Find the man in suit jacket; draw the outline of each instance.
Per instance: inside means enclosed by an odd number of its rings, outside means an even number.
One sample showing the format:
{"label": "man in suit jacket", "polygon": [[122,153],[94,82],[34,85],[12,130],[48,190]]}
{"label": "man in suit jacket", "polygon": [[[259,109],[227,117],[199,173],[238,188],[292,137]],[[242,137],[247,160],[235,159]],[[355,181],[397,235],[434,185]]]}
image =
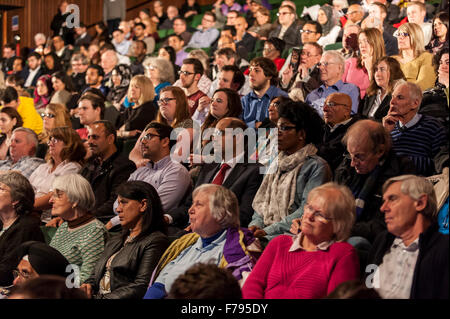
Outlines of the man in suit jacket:
{"label": "man in suit jacket", "polygon": [[31,52],[33,53],[30,53],[27,59],[28,63],[28,67],[25,69],[27,70],[26,77],[23,79],[25,80],[24,87],[26,88],[30,88],[32,89],[36,87],[37,81],[44,73],[44,69],[41,66],[41,64],[42,58],[40,54],[36,52]]}
{"label": "man in suit jacket", "polygon": [[294,10],[291,6],[286,5],[282,5],[279,9],[278,16],[279,25],[269,34],[269,38],[272,37],[276,37],[282,39],[286,44],[285,49],[288,49],[292,47],[299,46],[301,42],[301,35],[300,31],[302,26],[296,20],[296,14]]}
{"label": "man in suit jacket", "polygon": [[[238,199],[240,210],[240,226],[247,227],[252,218],[253,212],[252,203],[255,195],[263,179],[263,174],[259,174],[261,165],[257,163],[248,163],[247,159],[248,155],[246,151],[239,153],[240,145],[244,145],[243,141],[244,135],[239,133],[234,136],[225,136],[225,128],[235,129],[240,128],[244,131],[247,127],[244,122],[236,118],[224,118],[217,123],[215,136],[213,141],[217,147],[215,147],[216,152],[221,146],[222,152],[222,161],[218,163],[203,164],[193,189],[203,184],[210,183],[221,185],[233,191]],[[188,210],[192,204],[192,195],[189,195],[183,204],[168,213],[172,218],[171,226],[182,228],[186,227],[188,222]],[[232,144],[231,142],[229,138],[233,139]]]}

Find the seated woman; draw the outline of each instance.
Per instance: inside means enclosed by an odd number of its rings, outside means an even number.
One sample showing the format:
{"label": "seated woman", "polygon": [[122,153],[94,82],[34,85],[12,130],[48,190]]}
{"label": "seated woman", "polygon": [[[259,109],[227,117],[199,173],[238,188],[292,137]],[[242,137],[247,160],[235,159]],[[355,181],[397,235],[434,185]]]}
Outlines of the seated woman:
{"label": "seated woman", "polygon": [[146,76],[149,77],[155,89],[155,94],[154,101],[155,105],[159,100],[160,94],[161,89],[165,87],[170,86],[175,80],[174,73],[173,64],[165,59],[152,57],[144,59],[143,65],[146,71]]}
{"label": "seated woman", "polygon": [[280,71],[283,66],[285,62],[285,59],[281,58],[281,56],[284,50],[285,46],[285,43],[282,39],[272,37],[270,38],[264,42],[264,46],[262,54],[264,58],[265,57],[271,59],[275,64],[277,68],[277,71]]}
{"label": "seated woman", "polygon": [[75,91],[70,77],[66,75],[63,71],[59,71],[52,74],[52,83],[54,91],[50,103],[57,103],[61,104],[66,105],[71,101],[72,97],[72,92]]}
{"label": "seated woman", "polygon": [[131,79],[127,95],[130,102],[135,104],[127,109],[120,117],[119,124],[120,129],[117,132],[117,136],[121,138],[130,138],[137,137],[142,131],[148,123],[155,119],[157,108],[153,102],[154,96],[154,88],[150,79],[143,75],[137,75]]}
{"label": "seated woman", "polygon": [[117,191],[119,204],[116,210],[120,218],[123,232],[112,238],[106,244],[105,249],[97,263],[92,274],[81,287],[90,298],[103,299],[141,299],[147,290],[151,275],[159,260],[169,244],[166,234],[166,226],[164,222],[161,202],[157,192],[150,184],[142,181],[131,181],[121,185]]}
{"label": "seated woman", "polygon": [[340,22],[338,20],[337,13],[331,5],[326,4],[319,8],[317,17],[317,21],[321,25],[322,29],[322,35],[317,42],[320,45],[325,48],[328,44],[335,44],[341,30]]}
{"label": "seated woman", "polygon": [[111,79],[113,86],[106,97],[106,101],[110,102],[114,106],[118,112],[121,111],[121,107],[126,97],[132,76],[130,67],[124,64],[118,64],[113,70],[111,74]]}
{"label": "seated woman", "polygon": [[174,79],[178,80],[179,76],[178,73],[180,69],[180,65],[179,67],[175,62],[176,62],[176,53],[174,49],[172,47],[168,46],[164,46],[159,49],[157,57],[160,58],[164,59],[170,63],[171,63],[174,74]]}
{"label": "seated woman", "polygon": [[21,127],[23,124],[22,118],[15,108],[11,107],[3,107],[0,111],[0,160],[5,160],[9,153],[10,140],[13,132],[17,127]]}
{"label": "seated woman", "polygon": [[270,242],[247,279],[242,289],[243,299],[316,299],[325,297],[330,293],[340,284],[347,281],[359,279],[359,264],[357,252],[351,245],[345,242],[350,235],[350,231],[355,220],[355,199],[348,188],[334,183],[328,183],[310,190],[305,204],[301,224],[301,232],[294,237],[283,235],[277,237]]}
{"label": "seated woman", "polygon": [[44,242],[44,237],[40,229],[40,222],[38,218],[31,214],[34,202],[34,192],[32,187],[27,178],[17,172],[11,171],[0,175],[0,286],[10,286],[14,281],[13,271],[17,265],[17,257],[13,248],[19,246],[24,242],[32,240]]}
{"label": "seated woman", "polygon": [[255,15],[255,23],[246,31],[252,36],[261,40],[265,40],[267,39],[269,34],[272,30],[274,27],[271,22],[270,13],[270,11],[266,8],[261,6],[256,12]]}
{"label": "seated woman", "polygon": [[399,62],[394,58],[385,56],[376,61],[373,66],[373,77],[367,90],[367,94],[366,95],[359,105],[358,113],[364,116],[381,122],[382,118],[387,115],[390,105],[391,95],[395,84],[399,79],[406,79],[401,69]]}
{"label": "seated woman", "polygon": [[424,37],[423,32],[420,26],[414,23],[405,23],[400,26],[394,34],[398,40],[399,55],[394,56],[399,62],[407,81],[419,85],[422,90],[423,91],[433,87],[436,79],[436,75],[432,63],[433,55],[424,49]]}
{"label": "seated woman", "polygon": [[360,56],[346,59],[344,73],[341,81],[354,84],[360,88],[360,98],[363,99],[370,84],[370,81],[373,77],[372,70],[374,62],[385,56],[385,48],[382,33],[377,29],[371,28],[361,30],[358,36],[358,43]]}
{"label": "seated woman", "polygon": [[433,19],[432,26],[433,24],[433,33],[432,38],[428,44],[425,48],[427,50],[431,53],[436,54],[444,48],[449,48],[449,42],[448,44],[449,36],[448,38],[449,32],[449,13],[445,11],[440,11],[442,12],[437,13]]}
{"label": "seated woman", "polygon": [[97,261],[103,252],[107,233],[103,223],[97,220],[91,212],[95,203],[95,199],[93,191],[88,181],[78,174],[66,174],[68,175],[59,176],[54,179],[52,185],[52,195],[50,199],[52,206],[52,216],[59,217],[64,221],[58,228],[49,245],[58,250],[70,263],[79,267],[80,281],[81,285],[91,274]]}
{"label": "seated woman", "polygon": [[70,174],[75,174],[79,172],[83,163],[86,152],[81,139],[74,129],[68,127],[57,127],[51,130],[48,143],[49,147],[46,157],[47,162],[39,166],[31,175],[29,179],[35,190],[35,201],[34,206],[35,210],[42,211],[41,220],[45,223],[49,222],[51,218],[50,208],[51,208],[49,201],[52,195],[51,189],[52,183],[55,177]]}
{"label": "seated woman", "polygon": [[34,91],[34,103],[35,107],[38,112],[42,112],[48,104],[49,104],[53,94],[54,90],[53,91],[53,86],[51,80],[51,76],[47,74],[41,76],[38,80],[36,84],[36,87]]}
{"label": "seated woman", "polygon": [[172,243],[161,258],[155,271],[155,280],[151,282],[144,299],[160,299],[166,297],[174,281],[189,268],[191,267],[193,262],[207,262],[217,265],[222,268],[228,268],[233,274],[235,278],[242,282],[244,273],[249,272],[253,267],[256,261],[256,257],[261,251],[258,242],[247,229],[239,227],[239,205],[235,194],[223,186],[212,184],[203,184],[193,191],[193,203],[189,211],[191,233],[187,234],[176,240]]}
{"label": "seated woman", "polygon": [[[181,88],[173,86],[169,86],[162,89],[160,93],[160,99],[158,102],[160,109],[156,117],[156,122],[167,124],[173,127],[173,128],[186,129],[189,134],[189,139],[183,140],[183,134],[180,134],[177,140],[176,151],[173,152],[173,155],[180,156],[182,160],[186,159],[190,154],[182,154],[183,148],[183,144],[185,149],[190,148],[193,140],[193,122],[189,115],[187,98],[184,92]],[[145,132],[143,132],[130,153],[129,158],[131,160],[135,163],[137,167],[145,166],[148,162],[148,159],[144,159],[141,152],[141,140]]]}
{"label": "seated woman", "polygon": [[324,159],[316,155],[317,151],[315,144],[321,143],[323,133],[322,120],[312,107],[302,102],[292,102],[279,106],[278,133],[278,161],[273,161],[268,170],[273,173],[265,175],[261,185],[256,194],[252,206],[255,211],[248,228],[258,237],[264,237],[269,240],[278,235],[288,232],[292,219],[302,216],[304,202],[310,190],[330,180],[331,176],[330,168]]}

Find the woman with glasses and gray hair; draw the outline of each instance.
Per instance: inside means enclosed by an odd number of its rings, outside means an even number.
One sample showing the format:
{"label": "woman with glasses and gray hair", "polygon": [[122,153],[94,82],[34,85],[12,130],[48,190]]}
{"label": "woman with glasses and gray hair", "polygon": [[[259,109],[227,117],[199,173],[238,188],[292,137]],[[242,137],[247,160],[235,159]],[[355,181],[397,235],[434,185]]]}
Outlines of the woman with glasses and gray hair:
{"label": "woman with glasses and gray hair", "polygon": [[215,264],[221,268],[228,268],[242,285],[244,274],[251,271],[261,250],[258,242],[246,228],[240,228],[238,200],[233,192],[223,186],[212,184],[204,184],[194,190],[193,195],[193,203],[189,210],[190,226],[191,232],[174,241],[165,252],[159,261],[144,299],[160,299],[165,298],[175,280],[196,262],[207,262]]}
{"label": "woman with glasses and gray hair", "polygon": [[349,236],[356,217],[355,202],[353,195],[347,187],[332,183],[327,183],[311,190],[304,205],[300,231],[296,236],[280,235],[270,242],[247,279],[242,289],[244,299],[315,299],[322,298],[330,293],[340,284],[347,281],[359,279],[359,260],[355,249],[349,244],[345,242]]}
{"label": "woman with glasses and gray hair", "polygon": [[174,73],[174,69],[172,63],[165,59],[153,57],[149,57],[144,60],[143,65],[145,69],[145,74],[151,81],[155,89],[155,94],[154,103],[157,103],[159,100],[160,92],[162,88],[169,86],[175,81]]}
{"label": "woman with glasses and gray hair", "polygon": [[33,188],[27,178],[17,172],[12,171],[0,174],[0,286],[8,286],[13,284],[13,271],[17,264],[17,259],[14,248],[19,246],[24,242],[32,240],[44,242],[44,237],[40,229],[40,221],[38,216],[32,215],[33,206],[35,198]]}
{"label": "woman with glasses and gray hair", "polygon": [[106,238],[107,231],[102,222],[96,219],[92,211],[95,204],[95,197],[91,186],[87,180],[80,175],[76,174],[69,174],[55,177],[52,184],[52,194],[50,200],[52,206],[51,215],[62,218],[63,222],[58,228],[50,242],[50,246],[56,249],[73,265],[78,266],[78,271],[75,271],[75,280],[82,284],[91,274],[97,261],[103,252]]}

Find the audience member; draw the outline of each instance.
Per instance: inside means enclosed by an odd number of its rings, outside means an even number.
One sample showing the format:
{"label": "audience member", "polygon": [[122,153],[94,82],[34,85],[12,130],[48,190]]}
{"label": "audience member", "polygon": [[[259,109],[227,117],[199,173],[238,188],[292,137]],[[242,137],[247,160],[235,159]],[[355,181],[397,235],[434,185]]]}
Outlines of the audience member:
{"label": "audience member", "polygon": [[191,117],[196,110],[198,106],[199,99],[204,96],[206,96],[206,93],[199,89],[198,84],[202,75],[204,74],[204,68],[200,60],[193,58],[189,58],[184,60],[179,72],[180,76],[181,87],[183,88],[186,93],[188,99],[189,105],[189,113]]}
{"label": "audience member", "polygon": [[74,87],[74,91],[79,93],[86,88],[86,72],[89,66],[89,61],[87,57],[79,53],[73,55],[71,59],[71,65],[72,73],[70,76],[72,83]]}
{"label": "audience member", "polygon": [[9,107],[4,107],[0,109],[0,159],[1,160],[5,160],[8,154],[11,141],[12,134],[15,129],[22,126],[23,122],[21,117],[19,113],[13,108]]}
{"label": "audience member", "polygon": [[216,19],[214,13],[208,11],[204,13],[201,24],[196,32],[193,33],[191,38],[189,42],[187,43],[187,47],[194,48],[205,48],[210,47],[213,42],[219,37],[219,32],[214,26]]}
{"label": "audience member", "polygon": [[83,127],[76,130],[80,136],[82,140],[87,140],[88,132],[87,127],[96,121],[103,119],[105,111],[104,99],[97,95],[90,93],[86,93],[81,96],[78,102],[77,113],[80,123]]}
{"label": "audience member", "polygon": [[31,52],[27,59],[28,64],[27,71],[28,71],[27,76],[23,79],[25,79],[24,87],[33,90],[36,86],[38,79],[44,74],[44,70],[41,66],[41,64],[42,56],[35,52]]}
{"label": "audience member", "polygon": [[408,23],[414,23],[418,25],[422,29],[423,33],[423,41],[424,46],[428,44],[432,38],[433,32],[433,25],[429,22],[425,22],[426,15],[426,11],[425,4],[421,2],[417,1],[411,1],[407,6],[407,11]]}
{"label": "audience member", "polygon": [[247,32],[254,37],[261,40],[266,40],[268,37],[273,28],[273,26],[271,23],[271,19],[270,12],[267,8],[263,7],[261,7],[256,11],[255,16],[255,21],[252,27],[248,28]]}
{"label": "audience member", "polygon": [[288,5],[284,5],[279,8],[277,13],[278,19],[278,26],[273,29],[269,34],[268,37],[275,37],[280,39],[284,41],[287,49],[299,46],[301,41],[300,34],[300,24],[296,20],[296,12],[292,7]]}
{"label": "audience member", "polygon": [[74,88],[70,77],[63,71],[59,71],[52,74],[52,78],[51,78],[54,91],[50,103],[61,104],[68,106],[70,101],[72,100],[72,93],[75,89]]}
{"label": "audience member", "polygon": [[322,34],[321,38],[316,42],[324,47],[330,44],[334,44],[338,37],[341,30],[335,9],[331,5],[326,4],[321,6],[318,12],[317,19],[322,28]]}
{"label": "audience member", "polygon": [[175,81],[174,76],[174,72],[173,67],[171,63],[165,59],[160,58],[148,57],[144,62],[144,66],[146,70],[146,76],[149,77],[153,85],[155,91],[154,104],[158,102],[160,96],[160,92],[163,88],[171,85]]}
{"label": "audience member", "polygon": [[85,89],[94,88],[99,89],[102,93],[105,97],[108,93],[108,88],[106,88],[103,84],[103,82],[105,74],[103,70],[99,65],[94,64],[89,66],[86,72],[85,80],[87,88]]}
{"label": "audience member", "polygon": [[449,16],[448,12],[439,12],[433,19],[432,25],[433,29],[432,37],[430,41],[425,48],[430,52],[435,54],[439,51],[443,49],[444,47],[449,48],[448,40],[449,42]]}
{"label": "audience member", "polygon": [[36,87],[34,91],[34,105],[36,109],[38,112],[43,110],[50,102],[53,92],[53,86],[51,82],[51,76],[47,74],[40,76],[36,83]]}
{"label": "audience member", "polygon": [[310,42],[315,43],[319,40],[322,35],[322,26],[316,21],[307,21],[305,23],[300,31],[301,33],[301,42],[303,45]]}

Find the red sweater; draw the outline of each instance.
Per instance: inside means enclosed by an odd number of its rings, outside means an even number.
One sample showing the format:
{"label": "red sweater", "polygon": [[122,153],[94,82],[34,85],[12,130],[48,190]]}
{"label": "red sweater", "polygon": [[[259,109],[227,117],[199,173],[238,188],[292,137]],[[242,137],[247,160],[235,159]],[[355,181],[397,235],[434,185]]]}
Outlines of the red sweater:
{"label": "red sweater", "polygon": [[300,250],[288,252],[293,242],[292,237],[285,235],[280,235],[273,239],[266,248],[243,286],[242,291],[244,299],[310,299],[323,298],[335,289],[341,283],[359,278],[359,261],[356,251],[350,244],[343,242],[334,243],[325,251],[320,250],[312,252]]}

